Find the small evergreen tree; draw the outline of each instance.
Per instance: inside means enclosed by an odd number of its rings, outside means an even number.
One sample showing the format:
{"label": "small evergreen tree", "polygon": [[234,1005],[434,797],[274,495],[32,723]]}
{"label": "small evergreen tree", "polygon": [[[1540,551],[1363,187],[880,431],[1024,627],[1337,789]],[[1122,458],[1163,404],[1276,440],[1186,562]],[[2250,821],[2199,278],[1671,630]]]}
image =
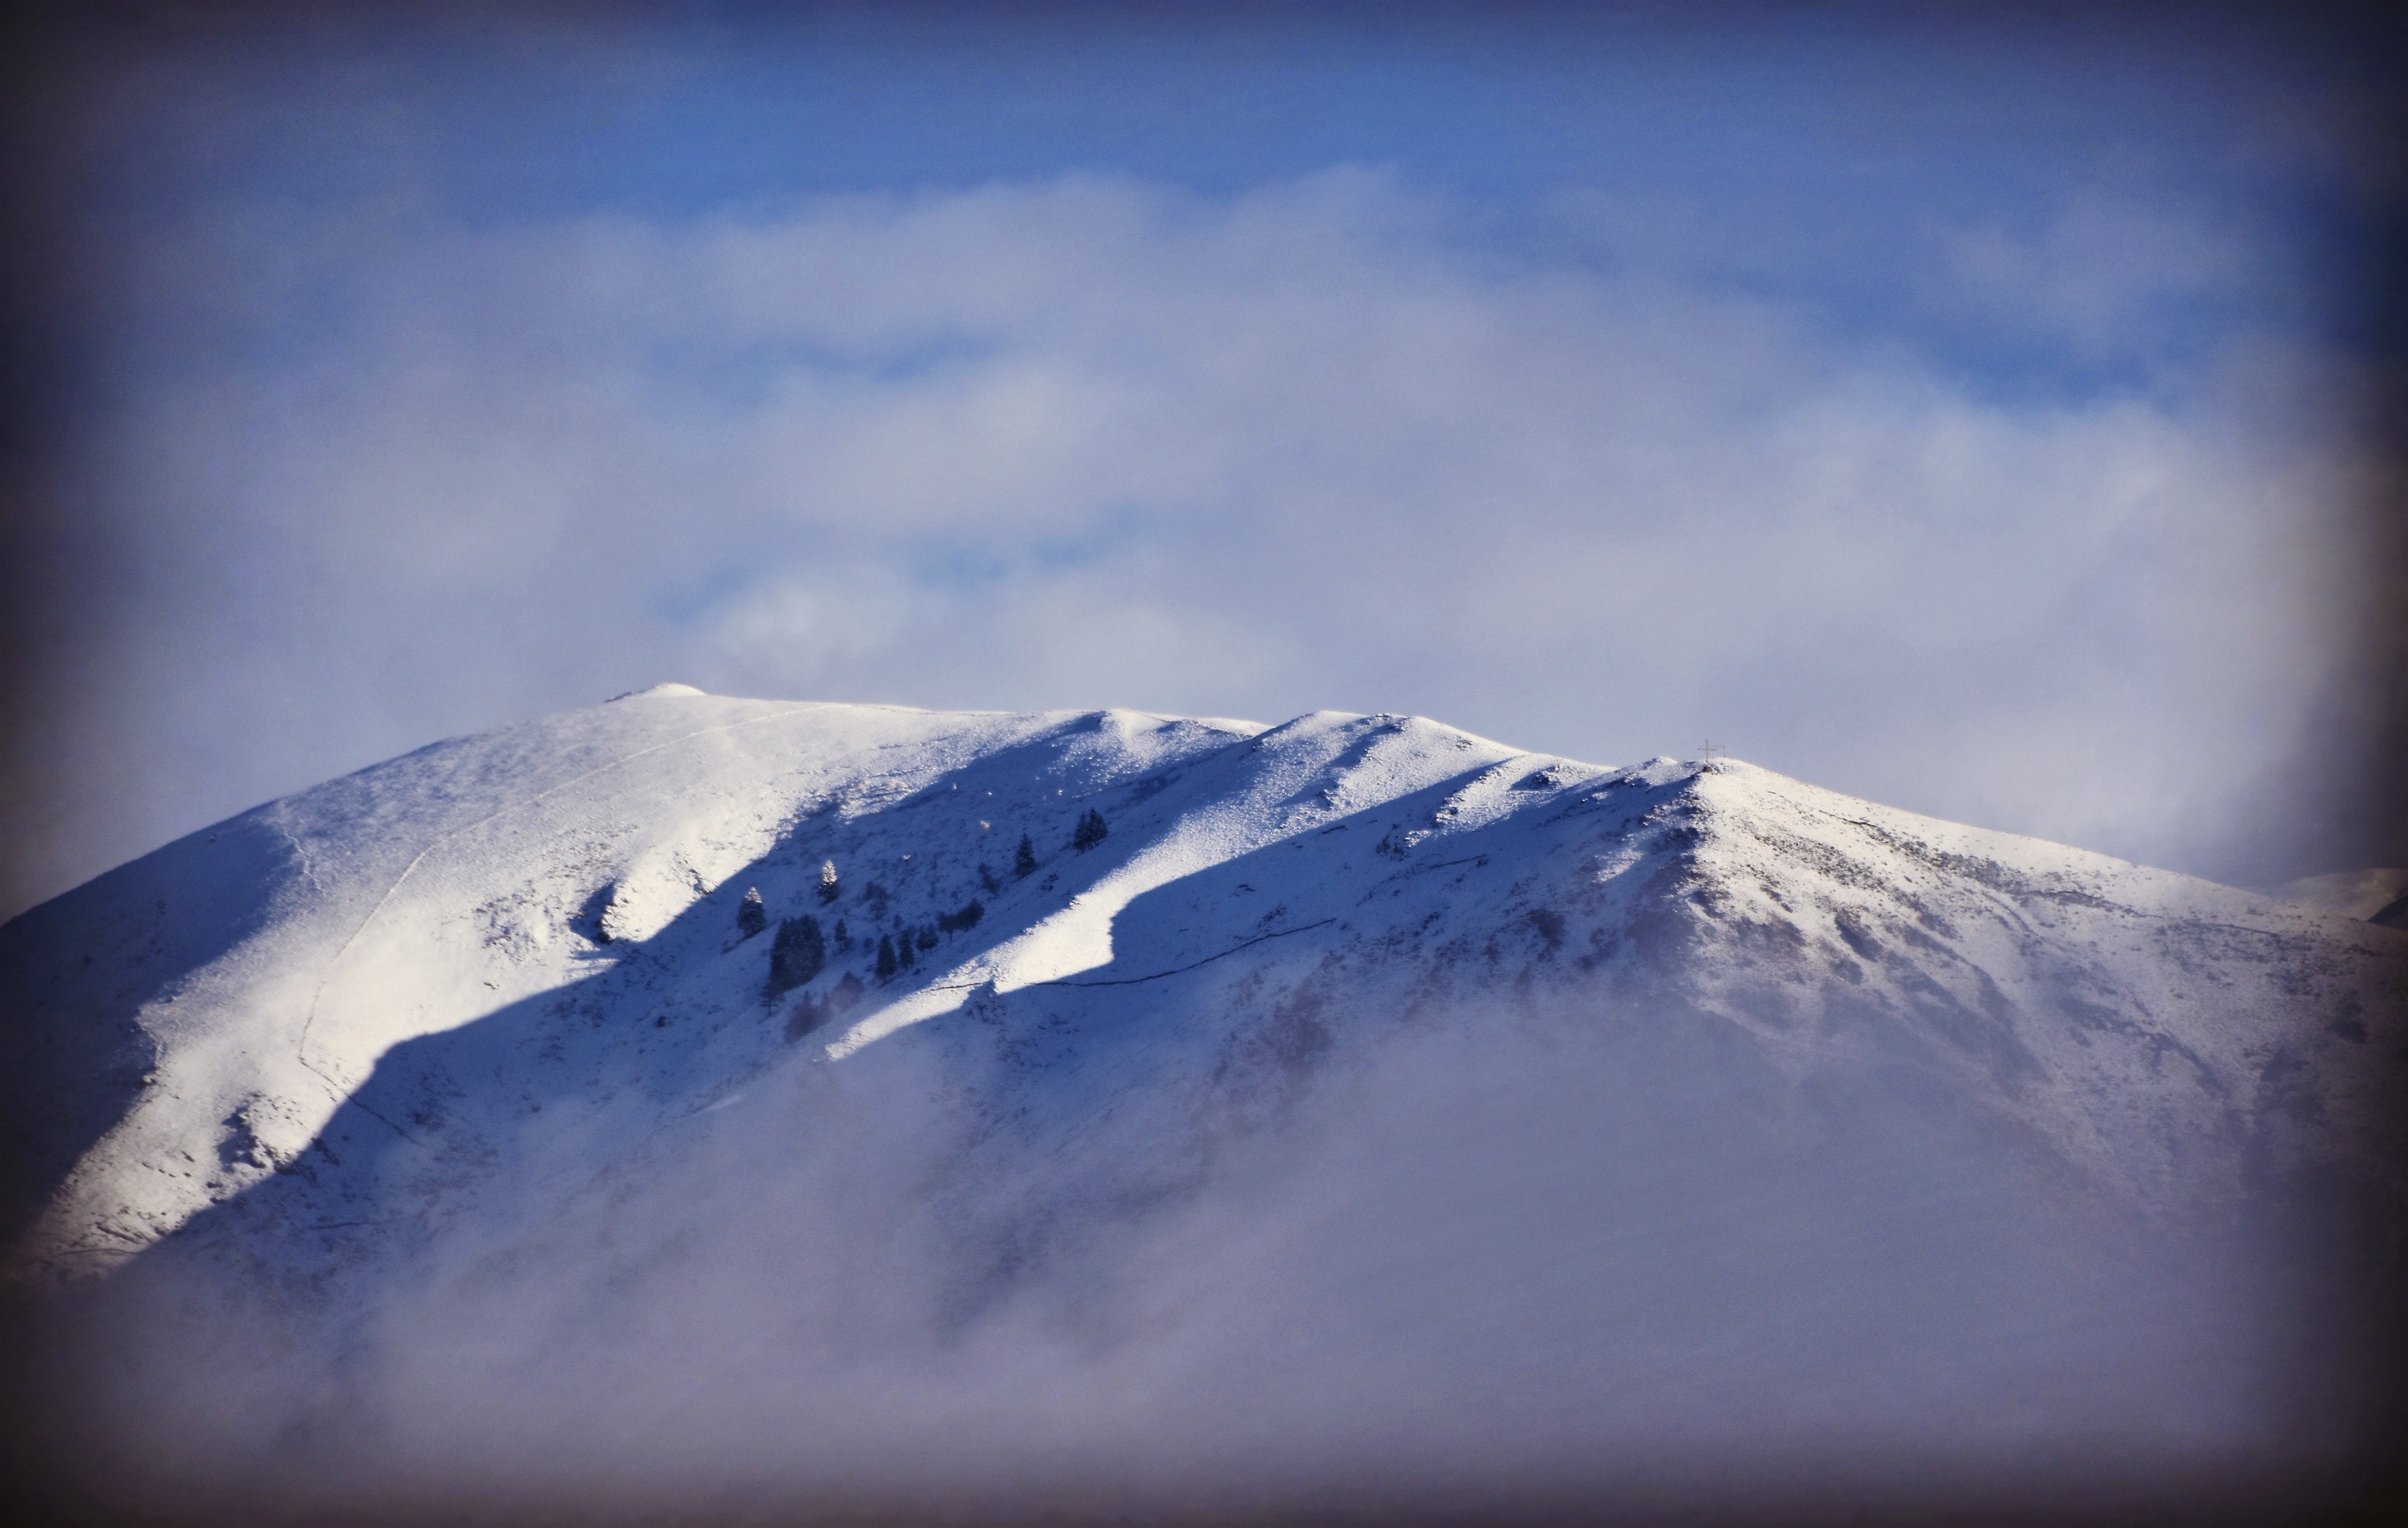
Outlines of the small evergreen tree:
{"label": "small evergreen tree", "polygon": [[836,922],[834,933],[836,947],[840,951],[850,950],[853,945],[853,940],[848,931],[845,921],[839,918]]}
{"label": "small evergreen tree", "polygon": [[758,888],[751,888],[746,893],[738,911],[737,921],[741,938],[747,939],[763,932],[767,925],[766,908]]}
{"label": "small evergreen tree", "polygon": [[990,867],[985,863],[981,863],[978,868],[980,881],[983,890],[990,895],[1000,894],[1001,887]]}
{"label": "small evergreen tree", "polygon": [[964,931],[975,926],[983,916],[984,907],[979,901],[974,898],[955,912],[940,915],[937,921],[937,928],[945,933]]}
{"label": "small evergreen tree", "polygon": [[876,956],[875,973],[880,980],[890,979],[897,971],[897,963],[893,940],[890,935],[881,935]]}
{"label": "small evergreen tree", "polygon": [[1099,811],[1090,807],[1080,819],[1073,835],[1072,845],[1079,852],[1083,853],[1099,845],[1108,835],[1108,828]]}
{"label": "small evergreen tree", "polygon": [[916,963],[915,930],[907,928],[900,931],[896,937],[896,955],[898,967],[908,970]]}
{"label": "small evergreen tree", "polygon": [[919,930],[916,941],[919,949],[924,951],[936,950],[939,942],[939,935],[934,927],[924,927]]}
{"label": "small evergreen tree", "polygon": [[769,985],[772,995],[807,984],[825,966],[825,948],[823,934],[814,918],[781,919],[771,952]]}
{"label": "small evergreen tree", "polygon": [[1030,836],[1024,832],[1017,846],[1013,869],[1016,878],[1024,878],[1036,871],[1039,865]]}
{"label": "small evergreen tree", "polygon": [[821,868],[819,882],[819,898],[824,905],[832,904],[838,899],[839,893],[838,875],[831,860],[824,860]]}

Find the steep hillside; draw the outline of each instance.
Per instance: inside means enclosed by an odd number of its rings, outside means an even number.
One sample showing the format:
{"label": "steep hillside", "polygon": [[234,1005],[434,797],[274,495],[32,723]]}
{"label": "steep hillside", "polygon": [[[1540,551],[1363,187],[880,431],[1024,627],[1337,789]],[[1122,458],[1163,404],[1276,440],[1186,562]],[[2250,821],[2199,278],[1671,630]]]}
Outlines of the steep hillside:
{"label": "steep hillside", "polygon": [[[339,1200],[391,1194],[339,1166],[360,1123],[323,1135],[347,1105],[400,1140],[446,1142],[437,1196],[502,1168],[515,1119],[565,1096],[622,1098],[634,1133],[710,1104],[766,1067],[841,1064],[911,1025],[976,1023],[1037,1087],[1225,1089],[1234,1069],[1309,1058],[1333,1023],[1393,1023],[1432,1007],[1569,995],[1634,1023],[1670,1000],[1712,1017],[1789,1078],[1843,1062],[1918,1068],[2147,1201],[2222,1191],[2305,1152],[2365,1160],[2401,1049],[2401,935],[2073,850],[1933,821],[1823,792],[1735,761],[1612,770],[1522,753],[1420,719],[1316,714],[1276,728],[1120,714],[996,716],[724,700],[674,687],[496,734],[443,744],[265,807],[136,862],[7,926],[13,1124],[49,1205],[19,1251],[20,1268],[101,1268],[280,1172]],[[789,992],[767,992],[776,924],[807,917],[818,925],[824,964]],[[770,931],[744,936],[742,898],[757,889]],[[1071,845],[1087,810],[1110,826],[1092,850]],[[880,978],[882,939],[908,964]],[[1014,873],[1023,833],[1039,865]]]}
{"label": "steep hillside", "polygon": [[[440,1475],[508,1425],[402,1397],[547,1387],[506,1418],[574,1417],[512,1458],[675,1435],[697,1393],[767,1387],[688,1448],[752,1460],[853,1460],[874,1501],[944,1434],[963,1477],[1098,1480],[1173,1435],[1225,1460],[1298,1449],[1296,1480],[1326,1482],[1336,1423],[1440,1385],[1492,1409],[1558,1392],[1505,1445],[1431,1400],[1386,1424],[1471,1476],[1526,1448],[1544,1470],[1672,1424],[1802,1437],[1844,1414],[1864,1436],[2003,1428],[2087,1446],[2144,1414],[2165,1449],[2269,1435],[2258,1358],[2208,1361],[2185,1301],[2245,1277],[2100,1275],[2157,1256],[2119,1226],[2206,1234],[2312,1185],[2359,1205],[2397,1205],[2392,1105],[2408,1058],[2408,933],[2063,847],[1937,821],[1841,796],[1733,760],[1604,768],[1516,750],[1419,718],[1317,713],[1277,726],[1113,712],[1010,715],[733,700],[671,688],[437,746],[260,807],[106,876],[0,930],[20,1289],[116,1289],[133,1352],[109,1371],[146,1398],[149,1468],[208,1472],[230,1427],[289,1455],[293,1408],[376,1393],[378,1437],[415,1418]],[[317,1378],[251,1377],[255,1405],[220,1414],[227,1365],[308,1349]],[[1026,1410],[1031,1387],[1119,1400],[1045,1423]],[[974,1360],[997,1331],[1041,1331],[1043,1359]],[[899,1476],[858,1462],[910,1447]]]}

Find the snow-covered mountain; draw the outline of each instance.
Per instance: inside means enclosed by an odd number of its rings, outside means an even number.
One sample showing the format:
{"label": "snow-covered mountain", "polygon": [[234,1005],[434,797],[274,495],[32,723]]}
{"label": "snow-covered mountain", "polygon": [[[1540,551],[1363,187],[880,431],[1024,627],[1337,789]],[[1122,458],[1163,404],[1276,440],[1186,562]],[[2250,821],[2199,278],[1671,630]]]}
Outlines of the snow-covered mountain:
{"label": "snow-covered mountain", "polygon": [[[1449,1057],[1412,1087],[1512,1092],[1534,1065],[1593,1079],[1548,1107],[1579,1112],[1625,1086],[1670,1122],[1614,1150],[1712,1154],[1729,1117],[1800,1161],[1841,1150],[1853,1121],[1899,1120],[2038,1192],[2135,1226],[2218,1224],[2303,1182],[2380,1205],[2397,1192],[2393,1104],[2408,1049],[2408,933],[2064,847],[1929,820],[1832,793],[1732,759],[1608,768],[1520,751],[1420,718],[1317,713],[1277,726],[1121,712],[998,714],[728,699],[666,685],[603,706],[433,747],[255,809],[112,872],[0,929],[12,1158],[10,1278],[21,1288],[160,1287],[213,1268],[362,1342],[398,1288],[458,1292],[541,1246],[640,1241],[621,1206],[710,1160],[713,1185],[800,1164],[941,1211],[950,1267],[931,1306],[953,1332],[1047,1267],[1122,1290],[1149,1251],[1096,1250],[1198,1202],[1202,1185],[1397,1054]],[[1453,1209],[1484,1247],[1551,1240],[1547,1192],[1492,1181]],[[862,1144],[909,1117],[911,1177],[880,1179]],[[850,1121],[846,1143],[797,1143],[796,1120]],[[1471,1138],[1525,1128],[1526,1100]]]}

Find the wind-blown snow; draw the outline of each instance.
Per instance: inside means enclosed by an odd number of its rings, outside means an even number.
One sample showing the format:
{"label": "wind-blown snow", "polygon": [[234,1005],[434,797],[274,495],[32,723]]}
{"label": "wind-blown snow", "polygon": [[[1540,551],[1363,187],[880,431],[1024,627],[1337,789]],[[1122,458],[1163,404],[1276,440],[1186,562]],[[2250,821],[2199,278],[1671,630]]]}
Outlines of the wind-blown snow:
{"label": "wind-blown snow", "polygon": [[2362,870],[2302,878],[2268,889],[2268,894],[2350,918],[2370,919],[2408,894],[2408,868],[2370,868]]}
{"label": "wind-blown snow", "polygon": [[[436,1473],[517,1492],[692,1491],[706,1477],[768,1499],[1199,1501],[1214,1511],[1358,1492],[1595,1489],[1737,1450],[1769,1478],[1882,1474],[1901,1449],[1944,1477],[2044,1456],[2052,1469],[2170,1471],[2330,1457],[2347,1442],[2347,1388],[2278,1416],[2286,1289],[2243,1253],[2262,1208],[2304,1180],[2386,1192],[2408,935],[2269,897],[1844,798],[1734,760],[1607,769],[1513,750],[1419,718],[1318,713],[1275,727],[1120,712],[993,714],[725,699],[666,685],[594,708],[434,747],[254,810],[117,871],[7,926],[12,1126],[23,1150],[11,1277],[144,1336],[88,1406],[110,1439],[140,1438],[154,1480],[316,1499]],[[782,992],[737,914],[756,887],[770,918],[819,921],[826,968]],[[912,963],[881,980],[877,945],[910,937]],[[1082,851],[1071,830],[1093,808],[1110,835]]]}

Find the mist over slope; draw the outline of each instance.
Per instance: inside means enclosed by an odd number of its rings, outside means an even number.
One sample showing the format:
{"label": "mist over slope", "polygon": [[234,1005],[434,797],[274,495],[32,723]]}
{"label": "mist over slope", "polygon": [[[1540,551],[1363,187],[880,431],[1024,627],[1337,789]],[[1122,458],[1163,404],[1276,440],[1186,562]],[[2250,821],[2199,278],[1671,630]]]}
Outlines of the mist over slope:
{"label": "mist over slope", "polygon": [[2408,934],[2086,852],[1889,811],[1733,761],[1606,768],[1526,753],[1418,718],[1316,713],[1276,727],[1117,712],[1010,715],[723,699],[675,686],[423,750],[259,808],[118,870],[0,929],[13,1145],[11,1279],[56,1312],[69,1449],[126,1492],[276,1507],[683,1507],[1230,1513],[1409,1502],[1432,1510],[1870,1492],[1914,1498],[2313,1478],[2361,1443],[2373,1376],[2351,1289],[2392,1268]]}

